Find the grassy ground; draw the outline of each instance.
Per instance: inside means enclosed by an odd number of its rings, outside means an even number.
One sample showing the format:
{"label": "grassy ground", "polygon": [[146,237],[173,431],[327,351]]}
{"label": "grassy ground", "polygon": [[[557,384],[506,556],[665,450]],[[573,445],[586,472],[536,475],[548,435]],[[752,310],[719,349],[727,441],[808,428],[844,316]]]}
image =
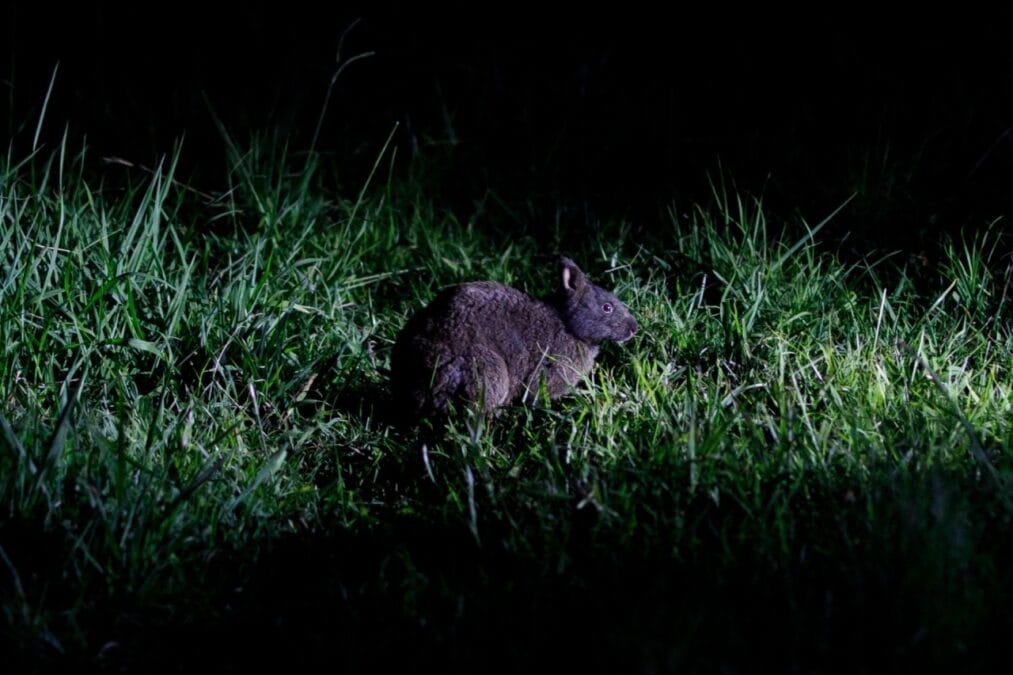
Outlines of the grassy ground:
{"label": "grassy ground", "polygon": [[[83,175],[92,158],[66,144],[52,155],[0,160],[0,589],[3,645],[15,672],[64,667],[143,671],[203,666],[240,670],[275,659],[358,670],[400,661],[458,669],[519,670],[530,664],[625,672],[878,670],[920,663],[972,671],[1008,657],[1013,617],[1002,600],[1012,592],[1013,339],[1010,240],[998,226],[946,241],[925,257],[879,251],[844,263],[820,237],[819,227],[837,203],[808,223],[769,221],[760,204],[718,185],[708,205],[680,205],[652,226],[609,222],[590,229],[566,213],[539,228],[510,231],[510,218],[452,216],[407,178],[389,179],[386,155],[357,199],[339,199],[317,158],[287,157],[264,141],[239,154],[221,194],[201,195],[174,181],[171,160],[152,174],[109,166],[105,182]],[[480,278],[497,279],[539,294],[553,289],[556,252],[571,254],[597,283],[614,289],[639,319],[642,331],[626,346],[609,345],[587,385],[552,406],[515,407],[479,424],[460,418],[435,439],[392,424],[386,372],[392,340],[408,315],[447,283]]]}

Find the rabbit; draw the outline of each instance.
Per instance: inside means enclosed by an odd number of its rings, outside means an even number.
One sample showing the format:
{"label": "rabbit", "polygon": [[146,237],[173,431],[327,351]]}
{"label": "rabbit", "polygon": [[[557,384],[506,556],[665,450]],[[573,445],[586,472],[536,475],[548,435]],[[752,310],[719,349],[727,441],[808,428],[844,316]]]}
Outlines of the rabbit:
{"label": "rabbit", "polygon": [[392,390],[400,410],[414,418],[445,414],[449,404],[466,405],[488,413],[519,398],[535,398],[543,381],[552,400],[564,395],[591,370],[602,340],[624,343],[635,335],[639,325],[626,306],[608,291],[591,283],[571,259],[560,257],[561,288],[557,296],[538,300],[517,289],[492,281],[469,282],[442,290],[433,301],[409,320],[398,335],[391,356]]}

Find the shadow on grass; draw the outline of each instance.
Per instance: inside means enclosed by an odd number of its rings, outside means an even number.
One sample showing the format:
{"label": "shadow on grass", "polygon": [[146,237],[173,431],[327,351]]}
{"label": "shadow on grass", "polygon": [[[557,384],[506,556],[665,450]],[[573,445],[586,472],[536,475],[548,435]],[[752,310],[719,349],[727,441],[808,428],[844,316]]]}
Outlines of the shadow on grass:
{"label": "shadow on grass", "polygon": [[316,381],[314,396],[302,404],[310,415],[318,406],[324,406],[344,415],[361,427],[402,427],[404,422],[392,399],[388,370],[376,368],[374,364],[366,363],[364,358],[352,359],[350,364],[345,363],[348,359],[341,354],[334,354],[323,362],[318,369],[319,375]]}
{"label": "shadow on grass", "polygon": [[[645,496],[638,531],[620,532],[604,516],[564,504],[558,531],[529,536],[522,551],[511,534],[525,523],[485,522],[480,546],[462,522],[391,512],[375,526],[352,531],[336,523],[317,532],[287,535],[255,553],[239,551],[215,559],[203,578],[158,619],[119,608],[88,629],[95,665],[107,671],[178,672],[198,666],[230,672],[273,666],[326,668],[335,672],[371,672],[378,668],[438,669],[442,672],[522,672],[558,670],[569,672],[874,672],[913,668],[931,672],[979,672],[1009,659],[1008,635],[1013,619],[1003,600],[1011,590],[1009,529],[970,518],[983,513],[967,479],[939,475],[903,486],[868,484],[841,500],[840,486],[812,485],[784,551],[730,499],[719,506],[703,496],[685,510],[695,518],[691,531],[676,534],[649,526],[649,512],[666,506]],[[866,522],[863,493],[875,504],[877,522]]]}

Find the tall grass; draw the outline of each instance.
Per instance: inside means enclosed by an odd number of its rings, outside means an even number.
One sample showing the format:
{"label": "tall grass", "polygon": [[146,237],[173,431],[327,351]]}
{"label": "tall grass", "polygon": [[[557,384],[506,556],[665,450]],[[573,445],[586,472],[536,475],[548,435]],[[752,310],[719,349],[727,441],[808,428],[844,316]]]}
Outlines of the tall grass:
{"label": "tall grass", "polygon": [[16,670],[67,664],[135,669],[184,665],[199,657],[224,666],[258,662],[265,648],[240,647],[261,634],[292,659],[322,658],[354,668],[400,655],[385,648],[407,642],[421,658],[479,668],[493,649],[500,668],[521,667],[537,648],[553,648],[570,662],[645,669],[748,668],[763,659],[805,670],[864,663],[872,653],[976,666],[1005,649],[990,641],[1012,625],[996,597],[1010,590],[1013,317],[1009,239],[997,226],[945,242],[916,283],[904,257],[871,252],[868,261],[845,264],[819,242],[819,224],[770,222],[760,203],[719,188],[710,204],[670,210],[667,223],[650,231],[609,223],[566,247],[599,284],[616,289],[643,326],[633,343],[608,347],[588,383],[562,402],[512,407],[489,419],[457,418],[438,435],[393,426],[386,394],[389,347],[407,316],[447,283],[494,278],[537,292],[551,291],[555,277],[543,233],[513,235],[503,223],[457,220],[408,183],[382,177],[390,155],[379,151],[371,185],[348,200],[335,196],[317,158],[289,157],[284,144],[264,138],[242,151],[230,142],[233,169],[220,196],[198,194],[177,179],[174,154],[151,174],[96,181],[85,169],[93,159],[66,142],[49,157],[0,164],[0,582],[3,635]]}

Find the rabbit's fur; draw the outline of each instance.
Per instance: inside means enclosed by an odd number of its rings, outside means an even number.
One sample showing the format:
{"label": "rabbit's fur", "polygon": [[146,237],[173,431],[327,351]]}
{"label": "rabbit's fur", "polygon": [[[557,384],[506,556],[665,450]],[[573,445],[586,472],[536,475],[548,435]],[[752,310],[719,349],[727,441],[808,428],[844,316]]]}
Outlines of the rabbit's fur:
{"label": "rabbit's fur", "polygon": [[591,283],[571,259],[560,258],[561,290],[555,298],[537,299],[504,284],[488,281],[471,282],[445,289],[426,307],[409,320],[397,338],[391,359],[392,385],[401,411],[414,417],[445,413],[448,403],[478,405],[486,412],[519,398],[536,396],[543,378],[550,398],[560,397],[591,370],[601,341],[625,342],[637,332],[637,321],[612,293]]}

